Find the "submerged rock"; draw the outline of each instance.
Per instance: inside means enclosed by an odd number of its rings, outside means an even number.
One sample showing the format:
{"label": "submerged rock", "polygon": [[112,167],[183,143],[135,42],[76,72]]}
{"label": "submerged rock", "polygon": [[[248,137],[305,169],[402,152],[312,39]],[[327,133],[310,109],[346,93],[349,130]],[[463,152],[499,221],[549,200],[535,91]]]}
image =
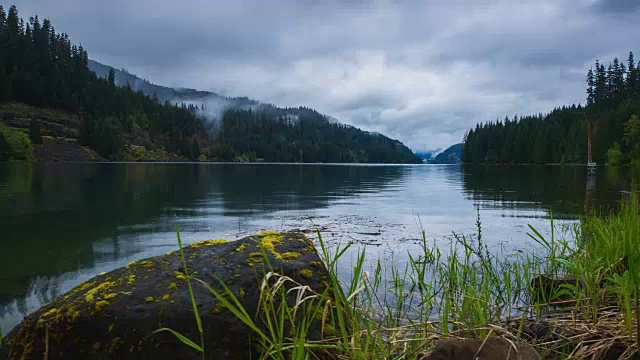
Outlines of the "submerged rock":
{"label": "submerged rock", "polygon": [[[126,266],[96,277],[81,284],[28,316],[5,337],[0,348],[0,359],[42,359],[45,354],[48,359],[198,359],[201,355],[168,332],[152,334],[155,329],[169,327],[200,345],[200,338],[193,312],[187,281],[179,250],[167,254],[133,262]],[[209,240],[186,246],[184,251],[189,274],[204,281],[218,291],[223,292],[222,280],[240,301],[248,314],[255,317],[260,299],[260,286],[265,274],[271,269],[321,293],[327,289],[328,274],[311,241],[302,234],[266,232],[235,241]],[[204,331],[205,354],[207,358],[241,359],[256,358],[258,352],[250,329],[221,304],[201,283],[191,281]],[[310,329],[309,337],[317,339],[322,336],[319,322]],[[253,318],[256,323],[263,324],[259,319]]]}

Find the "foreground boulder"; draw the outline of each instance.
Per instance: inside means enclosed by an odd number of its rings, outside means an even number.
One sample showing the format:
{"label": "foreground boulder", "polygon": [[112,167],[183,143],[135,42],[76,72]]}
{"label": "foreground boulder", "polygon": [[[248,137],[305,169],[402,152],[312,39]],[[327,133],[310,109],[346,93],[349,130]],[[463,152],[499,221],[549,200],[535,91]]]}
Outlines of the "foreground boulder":
{"label": "foreground boulder", "polygon": [[461,341],[453,338],[441,341],[436,346],[428,355],[421,358],[420,360],[472,360],[476,358],[490,360],[540,360],[541,356],[532,346],[526,343],[510,341],[500,337],[491,337],[484,339],[468,339]]}
{"label": "foreground boulder", "polygon": [[[133,262],[126,266],[96,277],[76,287],[30,315],[6,336],[0,348],[0,359],[90,359],[200,359],[202,355],[181,342],[169,332],[151,333],[162,327],[171,328],[200,345],[200,337],[196,324],[185,274],[179,250],[167,254]],[[222,280],[252,317],[257,313],[260,296],[260,286],[265,273],[271,269],[321,293],[327,289],[328,274],[311,241],[302,234],[266,232],[235,241],[209,240],[186,246],[184,251],[189,274],[209,284],[219,292],[223,292]],[[257,358],[258,351],[250,330],[228,310],[200,283],[191,281],[203,326],[206,359],[242,359]],[[318,338],[322,335],[320,324],[310,330],[310,337]],[[271,267],[265,266],[265,255]]]}

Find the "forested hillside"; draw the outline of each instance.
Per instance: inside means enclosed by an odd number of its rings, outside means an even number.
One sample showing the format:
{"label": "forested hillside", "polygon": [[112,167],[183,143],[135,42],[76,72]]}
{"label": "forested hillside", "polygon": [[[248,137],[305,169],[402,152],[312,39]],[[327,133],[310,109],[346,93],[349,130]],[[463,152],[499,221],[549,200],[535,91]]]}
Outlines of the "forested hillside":
{"label": "forested hillside", "polygon": [[165,101],[180,103],[185,102],[196,106],[193,110],[207,120],[207,125],[212,135],[212,146],[203,153],[207,159],[217,161],[255,161],[260,160],[280,162],[359,162],[382,163],[419,163],[420,159],[400,142],[379,134],[366,132],[352,126],[346,125],[306,107],[290,108],[281,108],[244,97],[225,97],[212,92],[189,89],[175,89],[154,84],[138,77],[124,70],[118,70],[106,65],[90,60],[88,66],[100,75],[114,71],[117,85],[128,86]]}
{"label": "forested hillside", "polygon": [[587,89],[586,106],[574,105],[558,108],[545,115],[541,114],[497,121],[480,124],[466,134],[463,144],[462,161],[466,163],[587,163],[587,144],[588,122],[591,122],[593,161],[615,165],[627,163],[640,163],[640,121],[637,116],[640,112],[640,63],[635,62],[633,53],[630,53],[626,65],[616,58],[606,67],[598,60],[586,75]]}
{"label": "forested hillside", "polygon": [[104,157],[115,160],[123,158],[126,143],[144,142],[149,146],[159,147],[188,158],[196,158],[199,154],[199,147],[206,144],[207,138],[201,122],[188,109],[159,103],[152,98],[125,88],[116,87],[112,76],[105,79],[99,78],[88,69],[88,53],[83,47],[73,45],[66,34],[56,34],[53,25],[47,20],[41,21],[36,17],[26,22],[19,18],[17,8],[13,5],[7,13],[0,7],[0,86],[0,101],[16,101],[40,107],[60,109],[82,115],[78,141],[95,149]]}
{"label": "forested hillside", "polygon": [[440,153],[431,160],[430,159],[429,163],[434,164],[460,164],[461,160],[460,159],[462,144],[458,143],[451,146]]}
{"label": "forested hillside", "polygon": [[[66,34],[57,34],[51,22],[34,17],[25,22],[18,15],[18,11],[14,5],[6,12],[0,5],[0,129],[0,160],[31,158],[32,147],[53,140],[88,146],[103,157],[112,160],[181,160],[246,161],[253,160],[309,162],[370,162],[413,163],[421,160],[399,141],[334,122],[309,108],[281,109],[273,107],[242,110],[230,109],[214,122],[206,115],[206,103],[199,104],[189,101],[189,105],[160,101],[157,96],[132,89],[131,84],[117,87],[114,69],[110,68],[106,77],[101,77],[89,69],[89,55],[82,46],[73,45]],[[190,100],[208,93],[185,89],[176,91]],[[48,110],[64,111],[63,119],[52,119]],[[21,113],[21,109],[28,109],[29,116]]]}

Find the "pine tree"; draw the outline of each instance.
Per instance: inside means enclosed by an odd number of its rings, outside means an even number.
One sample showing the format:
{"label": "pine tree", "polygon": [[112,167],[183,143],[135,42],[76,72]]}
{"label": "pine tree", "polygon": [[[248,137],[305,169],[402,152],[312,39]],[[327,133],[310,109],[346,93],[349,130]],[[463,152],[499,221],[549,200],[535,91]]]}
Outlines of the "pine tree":
{"label": "pine tree", "polygon": [[108,75],[108,79],[107,80],[109,85],[111,86],[115,86],[115,72],[113,68],[112,67],[109,71]]}
{"label": "pine tree", "polygon": [[630,52],[627,62],[627,69],[628,69],[626,81],[626,93],[628,97],[632,97],[636,94],[637,80],[636,78],[637,74],[633,52]]}
{"label": "pine tree", "polygon": [[595,95],[594,88],[595,84],[594,80],[594,76],[592,68],[590,68],[587,75],[587,85],[588,83],[587,92],[587,104],[589,105],[593,105],[595,101]]}
{"label": "pine tree", "polygon": [[607,88],[606,73],[604,67],[604,65],[600,64],[598,60],[596,60],[595,65],[595,70],[594,99],[594,103],[600,106],[603,106],[606,99],[607,91],[606,86]]}

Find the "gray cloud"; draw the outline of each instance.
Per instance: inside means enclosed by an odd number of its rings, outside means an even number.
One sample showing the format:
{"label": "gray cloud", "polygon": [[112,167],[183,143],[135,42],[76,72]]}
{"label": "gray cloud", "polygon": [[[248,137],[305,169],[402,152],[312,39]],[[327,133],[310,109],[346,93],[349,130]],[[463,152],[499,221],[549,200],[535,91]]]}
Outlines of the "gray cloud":
{"label": "gray cloud", "polygon": [[640,11],[640,2],[633,0],[596,0],[592,6],[594,11],[599,11],[615,13],[625,13],[636,12]]}
{"label": "gray cloud", "polygon": [[349,124],[397,138],[416,150],[441,148],[460,141],[466,130],[477,123],[522,113],[546,112],[556,106],[584,101],[584,75],[595,59],[609,61],[614,55],[625,59],[630,49],[640,51],[640,24],[637,20],[638,1],[584,0],[436,0],[430,1],[371,0],[284,1],[138,0],[89,1],[83,0],[30,0],[18,4],[22,17],[37,15],[50,18],[58,30],[69,33],[73,41],[85,45],[92,58],[130,71],[159,84],[211,90],[229,95],[246,96],[283,106],[309,106]]}

